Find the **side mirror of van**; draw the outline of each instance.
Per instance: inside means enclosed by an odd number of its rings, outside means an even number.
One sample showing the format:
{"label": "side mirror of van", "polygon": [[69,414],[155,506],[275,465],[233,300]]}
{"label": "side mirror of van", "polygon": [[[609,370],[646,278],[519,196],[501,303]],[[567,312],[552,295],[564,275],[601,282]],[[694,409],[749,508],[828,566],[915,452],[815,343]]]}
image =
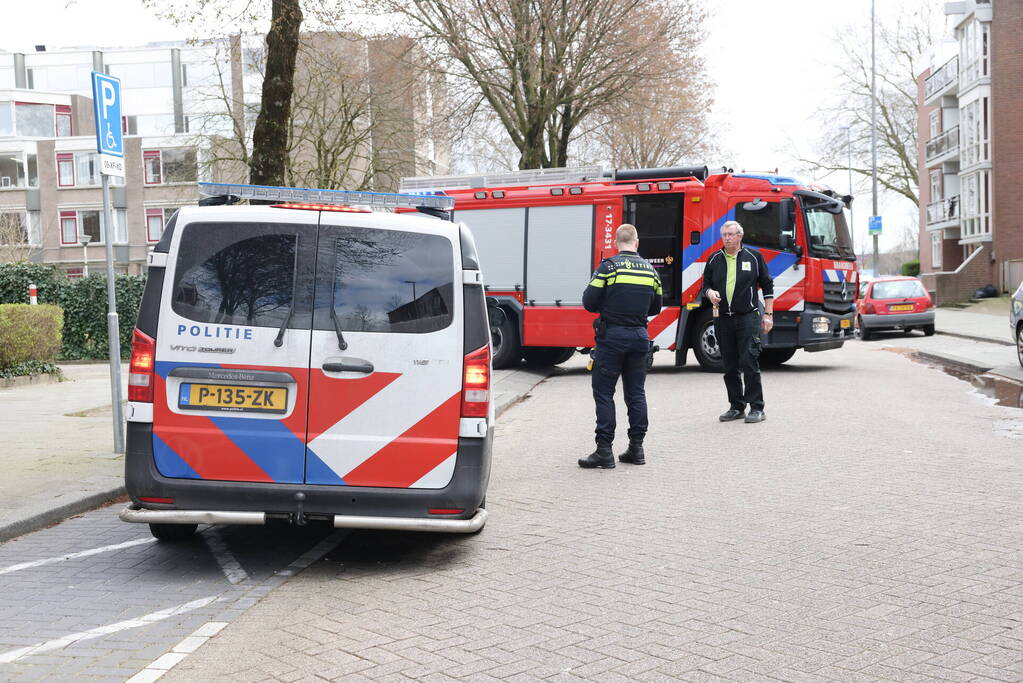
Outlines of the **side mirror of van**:
{"label": "side mirror of van", "polygon": [[743,210],[747,212],[758,212],[768,207],[768,203],[761,199],[757,198],[749,202],[745,202],[742,206]]}
{"label": "side mirror of van", "polygon": [[779,228],[781,232],[794,232],[796,215],[795,210],[795,200],[791,198],[786,198],[779,201],[779,210],[778,214],[779,220]]}

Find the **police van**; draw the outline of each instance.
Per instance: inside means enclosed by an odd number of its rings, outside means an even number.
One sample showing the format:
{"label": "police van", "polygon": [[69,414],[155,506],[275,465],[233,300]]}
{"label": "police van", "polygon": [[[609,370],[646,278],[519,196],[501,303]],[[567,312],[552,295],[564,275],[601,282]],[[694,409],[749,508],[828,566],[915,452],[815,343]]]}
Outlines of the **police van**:
{"label": "police van", "polygon": [[[166,540],[188,538],[200,524],[263,524],[275,518],[298,524],[325,518],[336,527],[473,533],[484,526],[494,421],[489,323],[474,241],[466,226],[449,221],[452,200],[443,197],[199,183],[205,199],[176,213],[149,257],[149,271],[132,343],[127,410],[126,487],[132,502],[119,515],[126,522],[148,523],[155,538]],[[240,206],[238,199],[261,200],[266,204]],[[418,209],[404,214],[372,209]]]}

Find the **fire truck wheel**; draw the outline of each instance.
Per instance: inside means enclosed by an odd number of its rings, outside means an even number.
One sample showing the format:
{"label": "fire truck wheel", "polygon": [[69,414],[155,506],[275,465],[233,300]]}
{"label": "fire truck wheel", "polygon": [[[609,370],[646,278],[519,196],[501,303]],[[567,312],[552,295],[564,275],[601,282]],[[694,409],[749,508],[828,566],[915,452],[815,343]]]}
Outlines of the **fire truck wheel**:
{"label": "fire truck wheel", "polygon": [[716,338],[711,310],[707,308],[697,319],[692,346],[695,356],[703,371],[708,372],[722,372],[723,368],[718,343]]}
{"label": "fire truck wheel", "polygon": [[565,348],[561,347],[527,347],[522,350],[522,355],[527,363],[538,365],[557,365],[566,362],[574,355],[575,351],[574,347]]}
{"label": "fire truck wheel", "polygon": [[792,358],[796,351],[796,347],[791,347],[787,348],[768,348],[762,349],[761,354],[759,359],[761,364],[765,366],[773,366],[782,364]]}
{"label": "fire truck wheel", "polygon": [[492,364],[495,369],[503,369],[512,367],[518,364],[521,358],[521,349],[516,321],[511,315],[506,315],[495,325],[491,324],[491,333],[493,348]]}
{"label": "fire truck wheel", "polygon": [[197,524],[167,524],[151,523],[149,526],[152,535],[159,540],[164,541],[182,541],[191,537],[195,532],[197,528]]}

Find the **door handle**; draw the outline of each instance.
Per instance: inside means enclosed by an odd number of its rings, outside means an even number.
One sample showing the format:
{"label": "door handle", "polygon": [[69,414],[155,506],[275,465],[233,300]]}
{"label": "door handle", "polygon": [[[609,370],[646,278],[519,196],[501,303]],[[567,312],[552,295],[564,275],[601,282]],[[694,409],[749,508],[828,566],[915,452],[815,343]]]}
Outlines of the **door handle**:
{"label": "door handle", "polygon": [[322,369],[328,372],[355,372],[369,374],[374,373],[374,367],[372,363],[367,360],[351,357],[323,362]]}

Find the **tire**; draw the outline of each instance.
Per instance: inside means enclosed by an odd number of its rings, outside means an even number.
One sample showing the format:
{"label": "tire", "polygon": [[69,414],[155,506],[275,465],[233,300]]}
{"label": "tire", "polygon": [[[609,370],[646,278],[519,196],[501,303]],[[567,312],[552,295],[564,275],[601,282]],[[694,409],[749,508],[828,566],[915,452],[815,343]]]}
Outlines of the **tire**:
{"label": "tire", "polygon": [[761,364],[765,366],[776,366],[784,363],[793,357],[797,349],[796,347],[787,347],[783,348],[763,348],[759,359]]}
{"label": "tire", "polygon": [[863,326],[861,318],[857,318],[857,327],[859,330],[861,340],[868,341],[872,337],[872,333]]}
{"label": "tire", "polygon": [[558,365],[567,361],[575,354],[575,347],[524,347],[522,350],[522,355],[526,362],[531,364],[548,366],[553,365]]}
{"label": "tire", "polygon": [[925,336],[933,336],[935,333],[935,324],[928,324],[930,325],[925,325],[921,327],[922,330]]}
{"label": "tire", "polygon": [[504,369],[512,367],[519,363],[522,353],[516,321],[514,317],[506,312],[504,318],[496,325],[491,324],[492,352],[492,364],[495,369]]}
{"label": "tire", "polygon": [[723,364],[714,329],[712,311],[707,308],[696,320],[696,325],[694,330],[692,347],[697,360],[704,372],[723,372]]}
{"label": "tire", "polygon": [[169,524],[149,523],[151,534],[160,541],[183,541],[191,538],[197,528],[197,524]]}
{"label": "tire", "polygon": [[1017,355],[1019,363],[1023,368],[1023,322],[1017,326],[1016,335],[1016,341]]}

